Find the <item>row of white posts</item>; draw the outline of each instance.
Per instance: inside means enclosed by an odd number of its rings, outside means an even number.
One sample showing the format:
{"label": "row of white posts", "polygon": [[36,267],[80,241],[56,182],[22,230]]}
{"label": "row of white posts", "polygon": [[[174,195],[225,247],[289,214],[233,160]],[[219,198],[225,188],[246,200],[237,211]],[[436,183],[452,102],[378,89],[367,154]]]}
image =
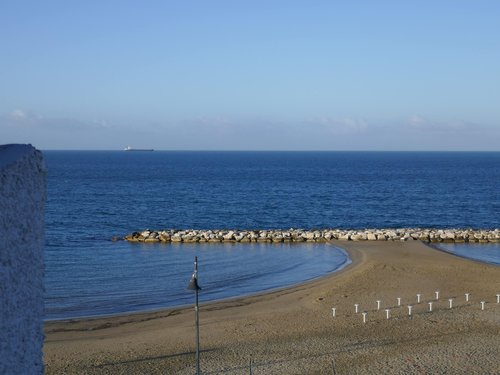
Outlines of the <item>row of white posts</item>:
{"label": "row of white posts", "polygon": [[[416,294],[416,299],[417,305],[421,303],[422,294]],[[470,293],[464,293],[465,301],[469,303],[470,297]],[[434,300],[427,303],[429,307],[429,312],[433,312],[432,311]],[[362,312],[361,315],[362,315],[363,323],[366,323],[367,312]],[[386,315],[386,319],[390,319],[390,315],[391,309],[385,309]],[[381,310],[381,300],[376,300],[377,310]],[[359,312],[359,304],[354,304],[354,310],[357,315]],[[453,304],[454,298],[448,299],[450,309],[453,308]],[[408,315],[411,316],[413,307],[412,305],[408,305]],[[480,301],[481,309],[482,310],[486,309],[485,308],[486,301]],[[500,305],[500,294],[496,294],[496,303]],[[435,301],[439,300],[439,291],[435,291]],[[401,305],[401,297],[397,297],[397,306],[400,307]],[[336,315],[336,307],[332,307],[332,314],[334,318]]]}

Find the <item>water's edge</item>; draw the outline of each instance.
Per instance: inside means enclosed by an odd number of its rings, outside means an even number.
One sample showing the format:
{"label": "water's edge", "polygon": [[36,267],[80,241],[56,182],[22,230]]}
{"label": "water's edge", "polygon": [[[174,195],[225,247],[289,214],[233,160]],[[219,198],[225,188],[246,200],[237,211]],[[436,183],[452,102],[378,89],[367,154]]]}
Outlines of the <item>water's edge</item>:
{"label": "water's edge", "polygon": [[[109,242],[108,246],[99,250],[103,255],[103,259],[107,259],[105,253],[110,254],[113,259],[121,254],[125,264],[131,264],[124,268],[118,263],[110,266],[105,277],[98,276],[90,285],[85,281],[99,264],[95,264],[94,251],[84,258],[85,266],[83,270],[75,269],[68,277],[68,287],[61,289],[59,285],[54,284],[54,276],[58,273],[56,269],[51,270],[46,296],[46,321],[70,320],[150,312],[171,308],[177,308],[191,304],[192,292],[185,289],[192,271],[192,260],[196,254],[201,260],[201,285],[203,289],[200,298],[200,302],[216,301],[271,292],[277,289],[287,288],[325,276],[344,268],[352,262],[346,251],[332,244],[284,244],[278,249],[278,245],[256,244],[212,244],[205,247],[186,244],[179,246],[163,244],[147,245]],[[107,275],[116,275],[107,281]]]}
{"label": "water's edge", "polygon": [[[497,243],[469,244],[446,244],[428,243],[424,243],[429,247],[435,250],[464,259],[475,262],[496,266],[500,266],[500,261],[496,261],[488,258],[488,254],[477,254],[479,253],[473,250],[472,246],[482,247],[483,252],[489,246],[496,246],[500,247]],[[453,245],[468,247],[467,251],[454,251],[450,249],[445,247],[447,245],[455,246]],[[500,257],[497,253],[497,259]]]}
{"label": "water's edge", "polygon": [[[331,244],[326,244],[334,247],[342,252],[346,257],[346,261],[337,268],[325,274],[310,278],[299,282],[277,287],[229,297],[203,301],[198,304],[203,306],[215,303],[221,303],[234,301],[243,298],[255,297],[258,296],[278,292],[285,290],[302,286],[312,282],[317,281],[330,276],[343,270],[353,263],[347,252],[343,249]],[[189,304],[175,305],[143,310],[135,310],[130,312],[126,312],[109,314],[101,314],[84,316],[80,316],[72,318],[65,318],[61,319],[57,318],[44,319],[44,322],[73,322],[83,320],[101,319],[103,318],[122,317],[130,315],[134,315],[158,313],[164,311],[177,310],[181,310],[192,307],[195,302]]]}

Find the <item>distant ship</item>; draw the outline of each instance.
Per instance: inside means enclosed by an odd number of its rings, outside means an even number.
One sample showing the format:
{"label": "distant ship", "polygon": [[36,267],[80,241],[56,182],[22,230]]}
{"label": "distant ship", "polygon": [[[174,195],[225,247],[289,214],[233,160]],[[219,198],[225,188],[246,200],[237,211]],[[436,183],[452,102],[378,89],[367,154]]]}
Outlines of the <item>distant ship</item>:
{"label": "distant ship", "polygon": [[130,146],[128,146],[123,150],[126,151],[154,151],[154,149],[142,149],[134,148]]}

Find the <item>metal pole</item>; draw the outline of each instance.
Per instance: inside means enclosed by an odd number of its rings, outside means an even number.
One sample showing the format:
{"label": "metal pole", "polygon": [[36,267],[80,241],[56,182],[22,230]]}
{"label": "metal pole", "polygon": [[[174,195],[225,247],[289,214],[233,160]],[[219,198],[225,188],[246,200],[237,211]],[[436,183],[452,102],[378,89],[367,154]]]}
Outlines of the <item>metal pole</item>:
{"label": "metal pole", "polygon": [[[200,349],[199,328],[199,307],[198,302],[199,288],[196,288],[195,293],[195,308],[196,330],[196,362],[197,370],[196,375],[200,375]],[[194,271],[197,279],[198,269],[198,264],[197,257],[195,257],[195,269]]]}
{"label": "metal pole", "polygon": [[195,312],[196,318],[196,355],[197,371],[197,375],[200,375],[200,349],[199,328],[199,319],[198,298],[198,291],[197,289],[195,294],[196,296]]}
{"label": "metal pole", "polygon": [[187,288],[189,290],[195,290],[195,314],[196,336],[196,375],[201,375],[200,368],[200,349],[199,326],[199,290],[201,289],[198,284],[198,260],[195,256],[194,267],[194,271],[190,281]]}

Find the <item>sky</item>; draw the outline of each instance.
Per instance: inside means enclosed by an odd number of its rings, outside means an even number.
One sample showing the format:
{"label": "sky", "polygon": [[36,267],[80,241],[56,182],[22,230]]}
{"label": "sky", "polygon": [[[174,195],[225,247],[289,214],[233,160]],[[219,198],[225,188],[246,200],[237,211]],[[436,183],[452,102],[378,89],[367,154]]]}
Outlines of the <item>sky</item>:
{"label": "sky", "polygon": [[0,3],[0,143],[30,143],[41,149],[121,150],[127,145],[162,150],[389,150],[500,151],[500,2],[483,0],[357,1],[217,1],[117,1],[43,1],[5,0]]}

